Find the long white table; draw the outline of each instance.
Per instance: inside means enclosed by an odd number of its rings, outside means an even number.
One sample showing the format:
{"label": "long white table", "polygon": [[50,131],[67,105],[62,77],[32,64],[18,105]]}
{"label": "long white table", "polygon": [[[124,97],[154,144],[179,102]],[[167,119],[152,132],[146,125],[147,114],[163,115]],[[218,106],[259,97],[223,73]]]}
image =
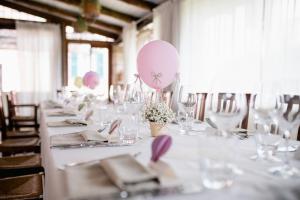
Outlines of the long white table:
{"label": "long white table", "polygon": [[[276,199],[280,200],[285,199],[300,199],[300,179],[283,179],[272,175],[267,171],[269,167],[277,165],[273,163],[262,161],[254,161],[249,159],[255,152],[255,144],[253,138],[242,140],[232,144],[235,149],[235,162],[244,173],[236,177],[232,186],[219,190],[209,190],[201,186],[200,168],[199,161],[203,158],[212,156],[213,149],[220,149],[219,153],[228,154],[222,145],[209,143],[205,133],[198,133],[198,136],[180,136],[177,125],[170,125],[166,131],[173,139],[173,144],[170,150],[162,159],[172,166],[180,180],[185,182],[187,186],[194,187],[200,187],[200,192],[196,194],[157,197],[157,199],[170,199],[174,200],[179,199],[210,199]],[[94,126],[83,127],[53,128],[47,127],[47,122],[63,120],[65,117],[49,117],[44,114],[48,111],[42,108],[41,119],[42,162],[45,169],[45,181],[44,198],[47,200],[56,200],[67,199],[65,185],[64,186],[63,167],[67,164],[105,158],[110,156],[127,153],[133,154],[140,152],[137,159],[146,165],[149,161],[151,154],[151,143],[152,139],[147,128],[142,129],[144,139],[133,146],[113,147],[103,147],[70,149],[50,149],[50,136],[58,134],[62,134],[75,132],[87,129],[98,129]],[[293,160],[292,163],[300,168],[300,161]],[[294,156],[291,152],[290,156]]]}

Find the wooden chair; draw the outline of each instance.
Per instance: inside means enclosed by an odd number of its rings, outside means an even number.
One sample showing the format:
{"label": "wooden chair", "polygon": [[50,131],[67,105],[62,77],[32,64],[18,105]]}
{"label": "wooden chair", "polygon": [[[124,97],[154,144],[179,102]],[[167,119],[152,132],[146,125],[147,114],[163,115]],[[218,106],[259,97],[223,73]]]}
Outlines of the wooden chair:
{"label": "wooden chair", "polygon": [[[32,127],[36,129],[34,130],[38,130],[39,126],[38,121],[38,108],[39,106],[35,104],[17,104],[16,98],[16,94],[15,92],[11,92],[5,96],[7,97],[8,111],[9,129],[11,130],[14,128],[18,129],[22,127]],[[33,109],[34,112],[33,115],[27,116],[23,116],[18,114],[18,109],[21,108],[29,108]]]}
{"label": "wooden chair", "polygon": [[[171,102],[173,94],[173,92],[171,91],[167,91],[159,93],[155,92],[151,92],[150,96],[149,98],[150,102],[154,102],[158,99],[156,98],[161,98],[164,103],[167,103],[165,104],[169,107],[171,106]],[[157,95],[161,95],[160,97]]]}
{"label": "wooden chair", "polygon": [[[228,112],[234,112],[236,108],[234,105],[235,97],[236,94],[234,93],[229,93],[231,95],[226,95],[227,93],[220,93],[219,92],[218,97],[217,111]],[[246,96],[246,101],[247,109],[246,114],[242,121],[240,125],[241,128],[246,129],[247,129],[248,125],[249,112],[249,108],[251,96],[252,95],[248,93],[244,95]]]}
{"label": "wooden chair", "polygon": [[[20,138],[35,137],[39,137],[39,132],[35,130],[30,130],[22,131],[19,129],[6,129],[6,135],[7,139],[10,138]],[[1,98],[2,106],[3,104],[3,99]]]}
{"label": "wooden chair", "polygon": [[42,166],[41,165],[41,158],[39,154],[34,154],[32,155],[11,156],[7,157],[0,157],[0,178],[16,176],[25,175],[43,172],[44,171]]}
{"label": "wooden chair", "polygon": [[[300,112],[300,96],[298,95],[293,96],[293,98],[289,98],[291,97],[288,95],[284,95],[283,98],[284,103],[288,105],[287,106],[286,109],[284,113],[284,117],[288,118],[288,117],[293,109],[297,110],[296,114],[298,115]],[[299,140],[300,142],[300,126],[298,127],[297,140]],[[298,106],[298,110],[297,108]]]}
{"label": "wooden chair", "polygon": [[[6,123],[4,114],[3,109],[2,101],[0,101],[0,117],[1,135],[2,140],[0,144],[0,152],[2,152],[2,155],[6,156],[18,153],[31,152],[39,153],[40,151],[40,143],[39,138],[35,137],[21,138],[10,139],[8,136],[8,131]],[[0,99],[2,96],[0,92],[0,94]]]}
{"label": "wooden chair", "polygon": [[33,175],[29,175],[14,177],[4,178],[0,179],[0,200],[4,199],[6,200],[27,199],[42,199],[43,191],[43,176],[40,174],[35,174]]}
{"label": "wooden chair", "polygon": [[171,91],[167,91],[162,93],[162,97],[163,103],[164,101],[169,108],[171,105],[172,98],[173,96],[173,92]]}
{"label": "wooden chair", "polygon": [[205,110],[205,106],[207,95],[207,93],[196,93],[197,98],[195,112],[195,119],[202,121],[204,121]]}

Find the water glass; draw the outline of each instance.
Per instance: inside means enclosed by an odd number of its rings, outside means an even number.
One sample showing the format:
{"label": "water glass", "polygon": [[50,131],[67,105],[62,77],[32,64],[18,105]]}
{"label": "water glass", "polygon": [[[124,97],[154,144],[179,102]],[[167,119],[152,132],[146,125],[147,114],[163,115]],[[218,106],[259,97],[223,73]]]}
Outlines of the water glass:
{"label": "water glass", "polygon": [[119,133],[121,141],[125,144],[132,144],[136,143],[136,142],[138,138],[138,126],[137,121],[135,117],[131,115],[125,115],[127,116],[123,116],[121,125],[120,125],[119,129]]}
{"label": "water glass", "polygon": [[231,186],[233,184],[235,176],[234,169],[232,165],[226,162],[222,162],[218,160],[208,159],[203,159],[200,163],[201,176],[203,185],[207,188],[210,189],[221,189],[225,187]]}
{"label": "water glass", "polygon": [[277,161],[280,159],[276,157],[276,152],[281,139],[279,136],[274,134],[275,130],[272,130],[272,127],[274,127],[274,122],[272,118],[277,109],[278,105],[276,101],[276,94],[262,93],[264,94],[256,94],[251,97],[250,106],[250,111],[252,112],[253,120],[255,127],[255,136],[254,136],[256,144],[257,152],[257,158],[269,161]]}

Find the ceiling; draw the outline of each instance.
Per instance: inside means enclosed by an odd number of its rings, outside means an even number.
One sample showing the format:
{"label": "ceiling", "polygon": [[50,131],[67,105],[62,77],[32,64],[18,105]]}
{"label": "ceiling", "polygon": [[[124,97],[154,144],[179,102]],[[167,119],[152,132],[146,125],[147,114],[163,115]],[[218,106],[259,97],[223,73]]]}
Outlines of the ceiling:
{"label": "ceiling", "polygon": [[[93,32],[110,37],[115,39],[119,39],[121,35],[123,27],[132,22],[141,19],[143,19],[151,13],[153,8],[154,8],[166,0],[98,0],[101,5],[101,13],[99,17],[95,20],[89,22],[89,31]],[[72,25],[80,14],[81,10],[80,3],[81,5],[81,0],[1,0],[0,3],[2,5],[45,18],[49,21],[65,23],[64,24],[68,25]]]}

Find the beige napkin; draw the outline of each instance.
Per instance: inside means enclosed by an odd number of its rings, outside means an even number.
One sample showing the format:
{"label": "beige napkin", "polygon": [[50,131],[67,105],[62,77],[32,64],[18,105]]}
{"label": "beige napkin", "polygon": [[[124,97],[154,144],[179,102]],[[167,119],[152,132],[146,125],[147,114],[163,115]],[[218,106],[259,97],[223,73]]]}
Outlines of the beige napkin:
{"label": "beige napkin", "polygon": [[81,135],[77,133],[70,133],[68,134],[64,134],[54,135],[50,137],[50,146],[52,147],[66,145],[74,145],[81,144],[85,141],[82,135]]}
{"label": "beige napkin", "polygon": [[159,180],[157,174],[142,165],[134,159],[134,157],[128,154],[124,154],[126,155],[121,155],[101,160],[100,164],[108,176],[116,186],[123,190],[130,192],[136,192],[145,190],[149,191],[150,190],[159,189]]}
{"label": "beige napkin", "polygon": [[60,111],[49,111],[47,114],[47,116],[52,116],[50,117],[59,116],[76,116],[76,113],[73,111],[62,110]]}
{"label": "beige napkin", "polygon": [[50,100],[46,102],[46,108],[52,108],[50,109],[59,108],[63,108],[63,105],[60,104],[52,100]]}
{"label": "beige napkin", "polygon": [[75,119],[66,119],[68,120],[60,121],[53,122],[49,122],[46,124],[50,127],[61,127],[76,126],[86,126],[88,125],[86,121]]}
{"label": "beige napkin", "polygon": [[131,194],[155,191],[162,188],[176,188],[181,185],[175,174],[169,165],[160,161],[157,163],[152,163],[149,168],[140,164],[130,155],[127,154],[108,158],[100,161],[96,161],[70,166],[65,169],[64,172],[66,184],[67,197],[71,199],[90,199],[94,198],[99,199],[107,199],[115,197],[120,197],[120,192],[125,189],[128,192],[132,192]]}
{"label": "beige napkin", "polygon": [[108,139],[101,135],[96,131],[90,130],[87,130],[83,131],[72,133],[56,135],[50,137],[50,146],[53,147],[58,147],[66,145],[77,145],[95,141],[100,142],[107,142],[108,140]]}

